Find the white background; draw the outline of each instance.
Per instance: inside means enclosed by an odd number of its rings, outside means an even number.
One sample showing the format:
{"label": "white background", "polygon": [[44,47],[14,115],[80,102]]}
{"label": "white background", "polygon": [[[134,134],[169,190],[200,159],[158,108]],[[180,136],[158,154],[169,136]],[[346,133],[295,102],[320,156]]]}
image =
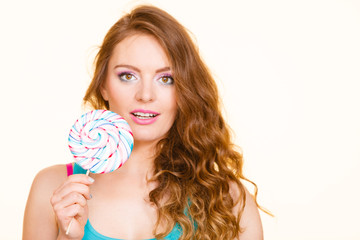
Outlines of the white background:
{"label": "white background", "polygon": [[[226,111],[226,117],[235,134],[236,143],[243,147],[245,162],[244,171],[247,176],[258,184],[259,189],[258,202],[275,214],[275,218],[262,214],[266,240],[305,240],[360,239],[359,217],[360,211],[359,175],[360,161],[360,1],[342,0],[316,0],[200,1],[188,0],[176,1],[154,1],[149,2],[168,11],[192,32],[196,38],[202,55],[217,79]],[[0,141],[2,170],[0,184],[0,239],[13,240],[21,238],[23,212],[32,180],[38,171],[51,165],[69,163],[72,159],[67,144],[68,132],[73,123],[82,113],[81,101],[92,74],[92,62],[97,48],[107,31],[123,13],[140,1],[75,1],[15,0],[0,2],[0,101],[2,105],[0,122],[1,130]]]}

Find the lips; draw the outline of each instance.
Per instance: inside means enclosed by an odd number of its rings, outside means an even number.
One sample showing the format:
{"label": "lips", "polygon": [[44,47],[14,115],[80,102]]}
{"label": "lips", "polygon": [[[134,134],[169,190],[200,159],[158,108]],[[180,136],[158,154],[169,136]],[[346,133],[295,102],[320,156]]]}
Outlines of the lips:
{"label": "lips", "polygon": [[149,119],[157,116],[157,114],[148,113],[136,112],[135,112],[131,114],[135,115],[134,116],[140,119]]}
{"label": "lips", "polygon": [[134,122],[138,124],[144,125],[151,124],[156,121],[160,113],[154,112],[154,111],[139,109],[137,109],[131,112],[131,117]]}

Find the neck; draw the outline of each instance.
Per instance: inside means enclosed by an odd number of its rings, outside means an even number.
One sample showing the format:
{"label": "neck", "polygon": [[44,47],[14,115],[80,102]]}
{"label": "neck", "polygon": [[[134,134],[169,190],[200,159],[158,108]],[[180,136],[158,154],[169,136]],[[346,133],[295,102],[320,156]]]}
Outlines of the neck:
{"label": "neck", "polygon": [[97,174],[96,178],[104,178],[109,179],[120,177],[125,177],[129,176],[134,177],[135,175],[137,179],[146,179],[151,178],[153,173],[153,169],[155,150],[156,144],[153,143],[135,142],[132,152],[129,159],[125,162],[123,166],[111,173],[103,174]]}
{"label": "neck", "polygon": [[120,169],[125,171],[123,172],[127,172],[130,174],[136,174],[139,176],[148,176],[152,175],[153,165],[154,163],[156,143],[139,142],[135,141],[133,149],[129,159],[128,160]]}

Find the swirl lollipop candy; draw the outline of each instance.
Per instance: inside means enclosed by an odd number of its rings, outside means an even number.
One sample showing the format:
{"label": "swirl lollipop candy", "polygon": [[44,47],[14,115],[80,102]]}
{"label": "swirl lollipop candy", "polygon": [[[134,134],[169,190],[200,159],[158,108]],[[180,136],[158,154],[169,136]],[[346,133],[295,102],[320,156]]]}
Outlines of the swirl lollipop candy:
{"label": "swirl lollipop candy", "polygon": [[83,115],[78,119],[70,130],[69,139],[69,148],[76,161],[83,169],[88,170],[93,173],[106,173],[114,171],[123,165],[128,159],[132,150],[134,142],[132,132],[129,125],[124,118],[113,112],[106,110],[94,110]]}

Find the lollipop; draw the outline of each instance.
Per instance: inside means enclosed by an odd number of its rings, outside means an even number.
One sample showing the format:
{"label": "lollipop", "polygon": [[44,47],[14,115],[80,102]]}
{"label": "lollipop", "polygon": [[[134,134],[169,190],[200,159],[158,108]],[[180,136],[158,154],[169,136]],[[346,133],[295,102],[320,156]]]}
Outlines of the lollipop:
{"label": "lollipop", "polygon": [[114,171],[123,165],[128,159],[132,150],[134,142],[132,132],[129,125],[124,118],[113,112],[106,110],[94,110],[81,116],[81,118],[76,121],[70,131],[69,138],[69,148],[76,161],[83,169],[88,170],[93,173],[106,173]]}
{"label": "lollipop", "polygon": [[[71,129],[69,135],[69,148],[76,161],[83,169],[88,170],[86,174],[88,175],[89,171],[93,173],[106,173],[114,171],[123,165],[128,159],[132,150],[134,139],[129,124],[119,115],[113,112],[105,110],[94,110],[81,116],[81,118],[77,120]],[[72,218],[65,233],[68,234],[74,219]]]}

